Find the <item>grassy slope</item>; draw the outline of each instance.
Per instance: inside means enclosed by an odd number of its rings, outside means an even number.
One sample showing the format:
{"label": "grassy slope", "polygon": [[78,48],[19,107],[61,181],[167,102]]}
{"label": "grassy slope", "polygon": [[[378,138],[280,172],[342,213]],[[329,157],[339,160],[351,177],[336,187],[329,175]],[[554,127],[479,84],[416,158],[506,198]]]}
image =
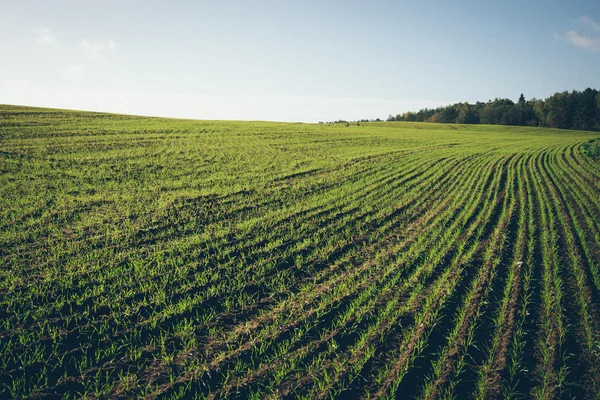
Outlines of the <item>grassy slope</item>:
{"label": "grassy slope", "polygon": [[0,385],[0,396],[107,395],[184,396],[193,392],[207,397],[293,394],[310,398],[353,394],[391,397],[405,393],[432,398],[447,395],[487,396],[528,394],[545,397],[599,394],[593,374],[598,366],[599,247],[600,165],[581,154],[582,145],[598,134],[518,127],[445,125],[416,123],[364,123],[359,126],[178,120],[8,106],[0,106]]}

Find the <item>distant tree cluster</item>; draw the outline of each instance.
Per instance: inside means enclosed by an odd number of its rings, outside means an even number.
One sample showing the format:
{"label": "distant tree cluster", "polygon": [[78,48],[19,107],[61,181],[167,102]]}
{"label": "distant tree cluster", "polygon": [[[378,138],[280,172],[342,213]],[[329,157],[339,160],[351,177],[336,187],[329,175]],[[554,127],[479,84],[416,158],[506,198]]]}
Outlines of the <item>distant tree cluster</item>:
{"label": "distant tree cluster", "polygon": [[326,121],[328,122],[319,121],[318,124],[343,124],[347,126],[348,126],[352,123],[361,124],[359,123],[366,122],[379,122],[383,121],[379,118],[375,118],[377,119],[362,119],[355,121],[349,121],[341,119],[334,121]]}
{"label": "distant tree cluster", "polygon": [[526,101],[522,93],[516,103],[509,99],[496,99],[487,103],[479,102],[475,104],[463,103],[458,103],[444,107],[432,109],[425,108],[417,112],[408,112],[394,116],[390,115],[387,121],[407,121],[470,124],[490,124],[549,127],[553,128],[600,131],[600,91],[588,88],[583,91],[561,92],[555,94],[544,100],[533,99]]}

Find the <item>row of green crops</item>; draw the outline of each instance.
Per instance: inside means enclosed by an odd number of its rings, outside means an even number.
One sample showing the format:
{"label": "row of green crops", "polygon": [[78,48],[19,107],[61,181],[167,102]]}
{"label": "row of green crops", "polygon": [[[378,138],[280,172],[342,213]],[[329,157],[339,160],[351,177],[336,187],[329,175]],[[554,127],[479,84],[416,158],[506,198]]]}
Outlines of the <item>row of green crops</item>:
{"label": "row of green crops", "polygon": [[306,124],[173,120],[0,105],[0,398],[304,398],[599,398],[600,387],[600,164],[589,150],[594,133],[517,127],[448,125],[416,123]]}

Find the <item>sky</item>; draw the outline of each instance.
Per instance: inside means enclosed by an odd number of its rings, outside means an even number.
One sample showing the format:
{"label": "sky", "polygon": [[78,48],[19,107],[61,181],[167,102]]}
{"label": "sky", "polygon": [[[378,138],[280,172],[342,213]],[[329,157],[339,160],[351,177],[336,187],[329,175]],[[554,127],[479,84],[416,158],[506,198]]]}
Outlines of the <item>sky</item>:
{"label": "sky", "polygon": [[600,0],[438,0],[422,1],[352,0],[340,1],[326,0],[100,1],[23,1],[3,1],[0,13],[0,103],[184,118],[289,121],[309,122],[381,118],[408,111],[466,101],[486,101],[498,97],[516,100],[522,92],[526,98],[544,98],[559,91],[600,87]]}

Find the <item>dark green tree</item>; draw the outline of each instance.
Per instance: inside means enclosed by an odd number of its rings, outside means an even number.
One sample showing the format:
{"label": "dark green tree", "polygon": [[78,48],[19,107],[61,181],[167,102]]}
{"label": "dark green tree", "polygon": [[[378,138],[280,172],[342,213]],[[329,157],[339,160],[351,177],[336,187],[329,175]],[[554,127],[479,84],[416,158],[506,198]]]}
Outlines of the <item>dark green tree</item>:
{"label": "dark green tree", "polygon": [[598,93],[598,91],[589,88],[579,93],[575,92],[574,104],[573,129],[584,130],[590,130],[595,127],[597,115],[596,100]]}
{"label": "dark green tree", "polygon": [[408,112],[396,115],[394,119],[408,121],[471,124],[475,123],[512,125],[543,126],[566,129],[595,130],[600,131],[600,94],[598,90],[588,88],[581,92],[576,91],[556,93],[545,100],[532,99],[527,101],[521,93],[516,104],[510,99],[497,98],[486,102],[478,102],[474,104],[464,103],[458,103],[433,109],[424,108],[416,112]]}
{"label": "dark green tree", "polygon": [[465,102],[465,103],[461,104],[459,109],[457,118],[455,123],[464,124],[474,124],[478,123],[478,119],[477,115],[472,108],[471,104]]}

